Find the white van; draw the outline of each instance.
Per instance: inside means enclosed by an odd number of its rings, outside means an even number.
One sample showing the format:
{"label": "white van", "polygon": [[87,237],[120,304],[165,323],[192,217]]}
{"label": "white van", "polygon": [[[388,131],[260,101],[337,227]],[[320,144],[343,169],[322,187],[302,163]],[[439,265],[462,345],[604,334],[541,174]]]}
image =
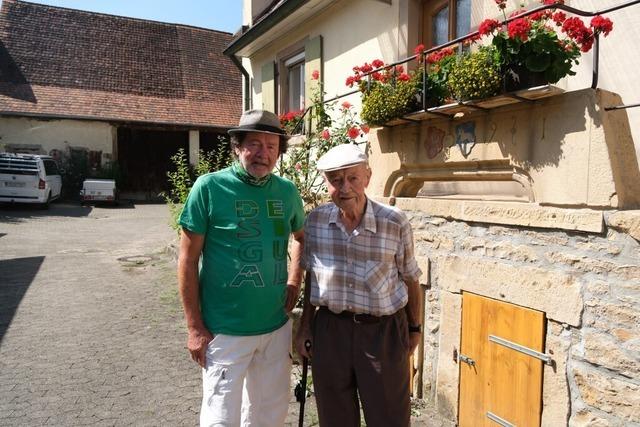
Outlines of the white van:
{"label": "white van", "polygon": [[0,153],[0,202],[19,203],[29,203],[38,204],[46,209],[50,202],[60,197],[62,185],[62,179],[57,164],[52,157],[43,155]]}

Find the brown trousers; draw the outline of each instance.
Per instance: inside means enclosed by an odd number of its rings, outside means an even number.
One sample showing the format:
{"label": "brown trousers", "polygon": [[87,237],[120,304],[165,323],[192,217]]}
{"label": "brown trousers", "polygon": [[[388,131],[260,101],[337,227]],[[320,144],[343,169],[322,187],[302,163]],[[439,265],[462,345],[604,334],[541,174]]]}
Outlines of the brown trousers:
{"label": "brown trousers", "polygon": [[404,308],[393,315],[382,317],[378,323],[358,323],[349,317],[336,315],[325,309],[319,309],[315,317],[312,368],[314,389],[321,427],[360,427],[359,394],[367,427],[406,427],[410,425],[409,376],[408,364],[409,350],[409,338],[407,321]]}

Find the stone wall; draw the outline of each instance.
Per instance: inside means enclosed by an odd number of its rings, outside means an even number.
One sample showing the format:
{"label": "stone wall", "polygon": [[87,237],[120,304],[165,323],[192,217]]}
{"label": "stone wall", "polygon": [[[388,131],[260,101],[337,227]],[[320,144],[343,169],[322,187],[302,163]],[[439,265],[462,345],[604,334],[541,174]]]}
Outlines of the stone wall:
{"label": "stone wall", "polygon": [[458,366],[452,352],[460,346],[461,292],[466,291],[546,312],[547,320],[546,353],[552,355],[555,367],[545,366],[543,385],[543,404],[542,425],[599,426],[640,425],[640,242],[640,211],[623,211],[604,215],[603,232],[576,231],[516,225],[495,225],[489,220],[472,222],[425,212],[416,205],[397,203],[409,216],[413,226],[417,254],[429,270],[430,289],[426,291],[423,385],[424,396],[434,398],[441,413],[455,421],[458,407]]}

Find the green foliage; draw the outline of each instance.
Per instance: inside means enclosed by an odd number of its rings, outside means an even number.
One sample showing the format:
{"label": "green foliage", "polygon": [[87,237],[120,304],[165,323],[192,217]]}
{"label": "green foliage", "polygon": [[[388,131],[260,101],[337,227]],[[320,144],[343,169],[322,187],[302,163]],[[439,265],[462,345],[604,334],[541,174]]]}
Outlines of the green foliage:
{"label": "green foliage", "polygon": [[417,96],[418,92],[421,87],[421,77],[417,74],[413,74],[408,80],[404,81],[393,79],[387,82],[374,81],[370,82],[361,81],[360,86],[363,91],[363,102],[361,114],[362,119],[370,125],[382,125],[389,121],[402,116],[417,109],[418,105],[418,100]]}
{"label": "green foliage", "polygon": [[580,52],[578,46],[569,42],[565,43],[559,40],[557,33],[542,20],[538,21],[530,20],[530,30],[526,42],[516,37],[509,37],[508,33],[504,31],[497,33],[492,42],[499,53],[498,57],[503,69],[507,67],[520,67],[536,73],[543,73],[548,82],[553,83],[568,75],[576,75],[571,66],[578,63]]}
{"label": "green foliage", "polygon": [[62,195],[65,199],[78,199],[79,193],[82,188],[85,178],[89,176],[90,171],[87,152],[83,150],[70,150],[61,160],[61,161]]}
{"label": "green foliage", "polygon": [[466,100],[486,98],[497,95],[500,91],[502,83],[502,77],[500,71],[500,67],[496,57],[497,53],[496,49],[492,47],[481,47],[477,52],[467,52],[458,57],[456,64],[451,70],[448,77],[448,85],[453,96],[459,100]]}
{"label": "green foliage", "polygon": [[218,145],[216,150],[207,152],[200,150],[197,164],[193,168],[189,163],[185,150],[181,148],[170,158],[175,170],[167,172],[169,187],[168,193],[162,193],[162,196],[165,200],[168,206],[171,218],[170,226],[178,232],[180,232],[180,226],[178,222],[180,214],[195,180],[200,176],[227,167],[231,163],[231,159],[228,140],[220,135]]}
{"label": "green foliage", "polygon": [[120,188],[124,179],[124,174],[117,161],[112,161],[107,165],[99,169],[94,175],[95,178],[102,179],[111,179],[115,180],[116,184],[116,188]]}
{"label": "green foliage", "polygon": [[[456,66],[457,60],[455,54],[450,54],[442,57],[433,63],[429,63],[427,70],[427,78],[425,96],[427,97],[426,106],[428,108],[444,104],[452,97],[448,84],[449,76],[452,70]],[[424,72],[424,68],[420,66],[419,75],[419,90],[422,90],[422,80]]]}
{"label": "green foliage", "polygon": [[59,162],[60,170],[62,181],[62,198],[70,200],[77,200],[79,197],[79,193],[83,186],[84,180],[88,178],[109,179],[114,179],[116,182],[116,188],[120,186],[124,178],[124,174],[117,161],[113,161],[103,166],[91,168],[89,160],[89,151],[81,149],[73,149],[65,152]]}

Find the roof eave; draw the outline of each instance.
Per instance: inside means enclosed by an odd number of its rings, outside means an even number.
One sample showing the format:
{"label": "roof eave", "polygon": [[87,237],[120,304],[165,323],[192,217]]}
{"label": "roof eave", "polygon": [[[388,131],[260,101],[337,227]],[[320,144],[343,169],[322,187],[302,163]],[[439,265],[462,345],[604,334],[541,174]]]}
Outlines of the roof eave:
{"label": "roof eave", "polygon": [[190,129],[217,129],[225,132],[234,125],[227,126],[201,123],[188,123],[130,119],[113,117],[88,116],[80,115],[71,115],[47,113],[40,113],[13,111],[6,111],[0,111],[0,117],[20,117],[50,120],[68,120],[89,121],[115,123],[138,125],[145,125],[175,127]]}
{"label": "roof eave", "polygon": [[252,26],[244,33],[230,44],[223,52],[224,55],[230,56],[234,55],[239,51],[257,39],[282,21],[288,16],[310,0],[286,0],[286,1],[262,18],[259,22]]}

